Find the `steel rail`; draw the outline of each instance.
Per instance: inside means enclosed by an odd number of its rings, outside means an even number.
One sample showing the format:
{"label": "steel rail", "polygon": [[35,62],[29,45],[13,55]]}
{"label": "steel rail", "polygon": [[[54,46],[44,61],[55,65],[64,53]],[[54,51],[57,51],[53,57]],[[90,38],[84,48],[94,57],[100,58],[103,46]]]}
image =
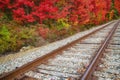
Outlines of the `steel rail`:
{"label": "steel rail", "polygon": [[58,54],[60,54],[60,52],[75,44],[86,38],[100,30],[106,27],[114,22],[113,20],[111,23],[110,21],[110,23],[103,26],[104,27],[98,28],[98,29],[93,31],[88,34],[87,34],[84,36],[72,42],[67,44],[68,45],[64,45],[64,46],[52,51],[52,52],[49,53],[39,58],[35,59],[35,60],[28,63],[10,72],[1,76],[0,75],[0,80],[12,80],[16,79],[26,72],[32,69],[41,64],[42,64],[42,62],[54,57],[55,56]]}
{"label": "steel rail", "polygon": [[93,80],[91,79],[92,77],[92,73],[94,72],[95,68],[99,62],[101,57],[102,57],[102,54],[105,50],[108,45],[109,42],[112,37],[120,22],[120,19],[114,26],[104,41],[102,45],[101,43],[101,45],[96,53],[95,57],[93,59],[89,65],[87,69],[83,75],[80,80]]}

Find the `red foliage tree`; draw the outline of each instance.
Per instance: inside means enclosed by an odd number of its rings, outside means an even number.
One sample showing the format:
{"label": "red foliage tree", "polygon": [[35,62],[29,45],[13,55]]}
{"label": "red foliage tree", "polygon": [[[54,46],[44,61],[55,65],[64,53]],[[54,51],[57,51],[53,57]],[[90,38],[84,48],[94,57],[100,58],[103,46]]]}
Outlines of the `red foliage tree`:
{"label": "red foliage tree", "polygon": [[[61,18],[68,18],[69,22],[74,24],[75,23],[82,24],[93,23],[97,24],[103,21],[107,20],[107,18],[106,16],[109,12],[111,4],[111,0],[0,0],[0,10],[3,12],[5,12],[5,10],[9,10],[12,14],[14,20],[20,21],[25,23],[29,23],[36,22],[43,23],[44,20],[52,19],[57,20]],[[115,5],[117,10],[120,11],[119,8],[119,0],[115,0]],[[55,5],[58,4],[60,5]]]}
{"label": "red foliage tree", "polygon": [[120,0],[114,0],[114,3],[115,7],[119,13],[120,15]]}

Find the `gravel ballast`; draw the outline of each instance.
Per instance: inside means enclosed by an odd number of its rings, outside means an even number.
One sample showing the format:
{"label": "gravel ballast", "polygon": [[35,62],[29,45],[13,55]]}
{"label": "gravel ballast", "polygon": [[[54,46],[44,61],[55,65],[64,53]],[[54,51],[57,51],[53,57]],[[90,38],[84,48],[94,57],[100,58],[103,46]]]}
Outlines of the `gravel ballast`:
{"label": "gravel ballast", "polygon": [[109,24],[111,22],[107,23],[103,25],[96,27],[92,28],[92,29],[81,32],[78,33],[72,36],[62,40],[54,42],[49,44],[35,49],[28,51],[27,50],[27,54],[23,55],[25,56],[15,58],[11,60],[9,60],[4,63],[0,63],[0,74],[4,73],[9,72],[17,68],[17,67],[21,67],[22,65],[27,64],[27,63],[32,61],[35,60],[35,59],[47,54],[50,52],[51,52],[56,49],[65,45],[73,41],[78,39],[87,34],[88,34],[93,31],[104,26],[105,25]]}

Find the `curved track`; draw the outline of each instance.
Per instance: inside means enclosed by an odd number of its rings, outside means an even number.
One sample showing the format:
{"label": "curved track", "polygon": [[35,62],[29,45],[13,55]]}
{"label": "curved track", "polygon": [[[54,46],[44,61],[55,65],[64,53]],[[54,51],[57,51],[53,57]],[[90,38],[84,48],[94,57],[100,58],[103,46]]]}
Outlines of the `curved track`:
{"label": "curved track", "polygon": [[106,48],[104,54],[103,52],[103,57],[101,59],[100,64],[99,62],[98,67],[95,71],[93,75],[96,76],[97,79],[100,80],[120,80],[120,38],[119,40],[120,36],[120,23],[116,31],[115,32],[115,33],[109,43],[108,47]]}
{"label": "curved track", "polygon": [[117,21],[115,22],[110,24],[102,27],[103,28],[98,29],[91,33],[87,35],[62,47],[44,56],[39,58],[34,61],[27,64],[17,69],[16,70],[2,76],[1,77],[0,79],[3,80],[40,80],[80,80],[78,79],[85,80],[89,80],[90,78],[92,79],[91,75],[92,75],[95,69],[97,64],[100,63],[96,60],[99,59],[99,54],[103,53],[104,49],[106,48],[108,43],[117,27],[119,22]]}

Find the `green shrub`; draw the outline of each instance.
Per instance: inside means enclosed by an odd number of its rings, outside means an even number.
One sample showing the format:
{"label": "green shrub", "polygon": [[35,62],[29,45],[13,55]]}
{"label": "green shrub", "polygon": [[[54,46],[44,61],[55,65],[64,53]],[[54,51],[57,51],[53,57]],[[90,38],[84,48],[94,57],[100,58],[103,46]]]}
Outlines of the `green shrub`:
{"label": "green shrub", "polygon": [[11,35],[6,26],[4,25],[0,27],[0,53],[4,53],[3,52],[8,50],[10,41],[10,35]]}
{"label": "green shrub", "polygon": [[26,27],[21,27],[19,28],[15,26],[11,25],[6,25],[8,26],[4,25],[1,25],[0,28],[0,53],[10,52],[13,51],[11,52],[16,51],[17,51],[23,46],[33,45],[34,44],[34,40],[35,38],[34,37],[35,29],[30,28]]}
{"label": "green shrub", "polygon": [[68,24],[67,19],[63,19],[65,18],[61,19],[58,19],[57,23],[56,24],[57,30],[68,29],[69,29],[70,25]]}

